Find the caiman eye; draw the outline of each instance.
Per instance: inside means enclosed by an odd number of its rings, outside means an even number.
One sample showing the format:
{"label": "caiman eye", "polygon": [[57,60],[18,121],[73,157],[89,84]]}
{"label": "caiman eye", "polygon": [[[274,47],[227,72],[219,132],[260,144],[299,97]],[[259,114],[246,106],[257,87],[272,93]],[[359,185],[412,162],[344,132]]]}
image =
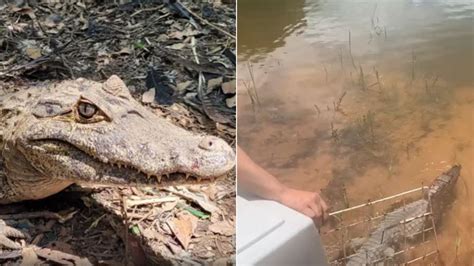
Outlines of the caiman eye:
{"label": "caiman eye", "polygon": [[78,105],[78,112],[81,117],[85,119],[89,119],[91,118],[97,113],[98,109],[96,106],[90,103],[84,102],[80,102]]}
{"label": "caiman eye", "polygon": [[106,120],[106,121],[110,121],[110,120],[106,114],[96,105],[87,99],[81,98],[76,104],[74,109],[73,110],[73,114],[76,121],[80,123],[95,123],[100,122]]}

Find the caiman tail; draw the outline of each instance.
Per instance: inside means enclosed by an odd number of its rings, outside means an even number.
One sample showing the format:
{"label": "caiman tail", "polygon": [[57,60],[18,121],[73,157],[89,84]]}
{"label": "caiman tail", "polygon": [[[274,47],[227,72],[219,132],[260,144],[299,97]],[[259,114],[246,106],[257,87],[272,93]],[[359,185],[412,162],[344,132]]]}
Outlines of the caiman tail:
{"label": "caiman tail", "polygon": [[[456,164],[448,171],[442,174],[435,179],[426,191],[424,198],[416,201],[394,210],[386,214],[382,222],[372,231],[367,239],[355,253],[349,256],[347,265],[384,265],[384,261],[390,257],[403,241],[405,237],[417,240],[416,236],[423,230],[431,226],[431,218],[419,218],[403,223],[405,220],[416,217],[421,217],[425,214],[432,211],[432,214],[435,224],[439,224],[444,213],[448,206],[453,202],[454,196],[454,188],[460,174],[461,166]],[[431,200],[431,209],[429,203]]]}

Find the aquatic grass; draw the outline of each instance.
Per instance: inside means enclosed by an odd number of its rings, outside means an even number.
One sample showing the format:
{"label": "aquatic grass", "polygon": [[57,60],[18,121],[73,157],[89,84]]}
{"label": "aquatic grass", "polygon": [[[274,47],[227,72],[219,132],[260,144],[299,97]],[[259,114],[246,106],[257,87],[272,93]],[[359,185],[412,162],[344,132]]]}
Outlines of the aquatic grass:
{"label": "aquatic grass", "polygon": [[387,156],[388,156],[387,168],[388,172],[388,176],[391,177],[394,175],[394,171],[395,157],[391,152],[388,152]]}
{"label": "aquatic grass", "polygon": [[371,24],[373,29],[375,26],[374,20],[376,11],[378,6],[378,3],[375,3],[371,18]]}
{"label": "aquatic grass", "polygon": [[352,65],[354,68],[355,69],[356,69],[356,65],[355,65],[353,56],[352,51],[352,43],[351,36],[351,32],[349,29],[348,33],[348,37],[349,49],[349,54],[351,59]]}
{"label": "aquatic grass", "polygon": [[347,92],[348,91],[344,91],[340,97],[338,98],[337,102],[333,101],[333,104],[334,112],[341,112],[342,114],[342,109],[340,107],[345,96]]}
{"label": "aquatic grass", "polygon": [[256,83],[254,78],[254,74],[252,66],[250,62],[248,62],[247,65],[248,70],[250,78],[250,81],[242,81],[248,95],[251,101],[252,108],[254,115],[256,112],[256,107],[260,107],[260,102],[257,90]]}
{"label": "aquatic grass", "polygon": [[314,104],[315,109],[318,115],[318,118],[320,116],[321,112],[321,111],[317,104]]}
{"label": "aquatic grass", "polygon": [[356,131],[361,141],[366,143],[369,144],[374,144],[376,143],[374,126],[375,122],[375,115],[370,109],[369,111],[356,121]]}
{"label": "aquatic grass", "polygon": [[371,28],[369,41],[368,43],[370,44],[372,42],[373,38],[372,30],[377,36],[381,36],[384,32],[385,40],[387,39],[387,35],[386,28],[384,25],[383,28],[380,24],[379,17],[377,17],[375,16],[377,8],[377,2],[372,13],[371,20]]}
{"label": "aquatic grass", "polygon": [[344,70],[343,59],[343,50],[344,49],[340,48],[339,53],[339,58],[341,70]]}
{"label": "aquatic grass", "polygon": [[424,82],[425,92],[428,98],[435,101],[437,104],[440,100],[439,97],[439,93],[436,88],[435,86],[438,81],[438,75],[434,76],[430,83],[429,78],[425,77]]}
{"label": "aquatic grass", "polygon": [[336,129],[332,123],[331,126],[331,139],[337,139],[336,143],[341,144],[360,154],[360,152],[365,153],[373,159],[382,157],[384,156],[380,155],[383,142],[383,135],[377,134],[376,129],[375,113],[370,110],[369,111],[342,128]]}
{"label": "aquatic grass", "polygon": [[244,86],[249,97],[251,101],[252,110],[255,115],[256,111],[256,107],[258,104],[258,102],[253,92],[252,87],[250,83],[250,82],[243,81]]}
{"label": "aquatic grass", "polygon": [[361,65],[359,65],[359,84],[361,88],[361,89],[365,91],[367,89],[367,85],[366,83],[364,74],[363,69]]}
{"label": "aquatic grass", "polygon": [[323,62],[323,67],[325,74],[325,81],[327,85],[328,82],[328,71],[325,64]]}
{"label": "aquatic grass", "polygon": [[411,155],[410,157],[410,152],[411,148],[413,148],[414,147],[414,143],[410,141],[408,141],[405,146],[406,157],[408,161],[409,159],[410,161]]}
{"label": "aquatic grass", "polygon": [[413,82],[415,79],[415,72],[416,56],[414,50],[412,50],[412,64],[411,79]]}
{"label": "aquatic grass", "polygon": [[340,137],[339,130],[335,128],[333,123],[332,121],[330,125],[331,127],[331,137],[336,144],[338,144],[340,139],[338,138]]}
{"label": "aquatic grass", "polygon": [[260,105],[260,102],[257,90],[257,88],[254,76],[253,68],[250,62],[247,62],[247,66],[249,74],[251,78],[252,86],[253,90],[252,90],[256,100],[257,104]]}
{"label": "aquatic grass", "polygon": [[350,206],[349,199],[347,194],[347,190],[345,185],[342,186],[343,199],[345,208],[349,208]]}
{"label": "aquatic grass", "polygon": [[376,79],[377,80],[376,84],[378,84],[379,92],[382,92],[383,91],[382,84],[379,73],[375,66],[373,68],[375,73]]}

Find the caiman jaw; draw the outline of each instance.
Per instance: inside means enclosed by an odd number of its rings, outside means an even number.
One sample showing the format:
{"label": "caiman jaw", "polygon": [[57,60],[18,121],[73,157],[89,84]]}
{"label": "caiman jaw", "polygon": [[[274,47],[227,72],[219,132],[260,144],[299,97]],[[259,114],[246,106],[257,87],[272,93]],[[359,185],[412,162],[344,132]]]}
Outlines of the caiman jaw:
{"label": "caiman jaw", "polygon": [[37,190],[34,196],[28,196],[29,192],[23,193],[23,198],[42,198],[58,192],[65,187],[73,183],[82,183],[112,185],[129,185],[166,186],[202,183],[223,175],[230,171],[234,166],[235,152],[224,140],[216,137],[196,134],[176,126],[144,107],[133,98],[123,82],[115,75],[104,83],[83,80],[67,81],[44,88],[42,92],[19,107],[19,114],[4,131],[4,149],[5,167],[12,182],[27,183],[29,187],[42,186],[51,187],[49,191]]}
{"label": "caiman jaw", "polygon": [[[148,167],[148,169],[142,167],[156,165],[152,159],[140,164],[139,161],[126,158],[115,160],[109,158],[105,160],[96,154],[91,154],[91,148],[69,143],[68,141],[53,139],[37,139],[28,142],[28,160],[32,161],[34,165],[39,165],[38,169],[43,173],[59,173],[58,179],[67,180],[78,183],[91,183],[115,185],[156,186],[160,187],[178,185],[207,183],[213,181],[217,177],[222,176],[234,166],[234,152],[222,139],[210,136],[189,136],[196,145],[188,150],[176,150],[166,157],[172,158],[171,167],[161,169]],[[47,161],[48,163],[44,165],[39,161]],[[69,175],[60,175],[63,173],[69,173]]]}

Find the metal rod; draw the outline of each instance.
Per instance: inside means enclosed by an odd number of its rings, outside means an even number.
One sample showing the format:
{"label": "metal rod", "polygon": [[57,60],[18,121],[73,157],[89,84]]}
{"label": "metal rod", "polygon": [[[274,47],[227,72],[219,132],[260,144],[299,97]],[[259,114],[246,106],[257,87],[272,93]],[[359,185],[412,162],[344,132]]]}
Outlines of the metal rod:
{"label": "metal rod", "polygon": [[414,217],[408,218],[399,222],[400,224],[404,224],[416,219],[417,219],[427,216],[429,216],[433,213],[429,212],[425,212],[427,213],[421,214],[419,215]]}
{"label": "metal rod", "polygon": [[[408,250],[412,250],[417,248],[417,246],[411,246],[406,249],[401,250],[394,253],[392,257],[394,257],[404,253],[408,251]],[[437,251],[432,251],[428,253],[415,259],[415,260],[418,259],[429,256],[435,253],[437,253]],[[386,260],[386,258],[383,258],[372,262],[370,263],[375,264]],[[428,243],[431,241],[428,241],[424,242],[419,244],[419,245],[423,245]],[[413,262],[413,260],[407,262],[403,265],[405,265],[409,264]]]}
{"label": "metal rod", "polygon": [[367,219],[355,222],[351,224],[349,224],[345,226],[338,227],[325,232],[322,232],[323,235],[326,235],[339,230],[347,228],[352,227],[359,224],[370,221],[371,220],[376,220],[382,218],[386,216],[386,214],[382,214],[384,215],[374,216],[376,217],[371,217]]}
{"label": "metal rod", "polygon": [[408,265],[422,259],[426,259],[425,258],[434,254],[436,254],[439,252],[437,251],[432,251],[428,253],[427,253],[424,255],[416,258],[407,262],[405,265]]}
{"label": "metal rod", "polygon": [[[357,254],[355,253],[348,256],[345,256],[344,254],[344,258],[337,259],[330,262],[331,264],[334,263],[335,263],[349,259],[352,257],[353,257]],[[417,248],[417,246],[412,246],[410,247],[409,247],[405,250],[401,250],[394,253],[393,256],[395,256],[403,253],[406,251]],[[427,232],[434,229],[435,228],[431,227],[422,231],[419,231],[413,234],[413,236],[420,234],[424,232]],[[431,242],[431,240],[427,240],[419,244],[420,245],[426,244]],[[365,250],[367,254],[367,252],[377,249],[376,248],[376,247],[374,248]],[[374,263],[379,262],[384,260],[385,259],[380,259],[372,263]]]}
{"label": "metal rod", "polygon": [[[404,242],[405,252],[408,253],[409,247],[407,244],[406,226],[406,222],[404,222],[402,223],[403,227],[403,234]],[[406,202],[404,198],[403,200],[403,208],[405,212],[406,209]],[[403,259],[405,263],[406,261],[406,256],[403,256]]]}
{"label": "metal rod", "polygon": [[408,194],[419,191],[425,189],[429,188],[427,187],[420,187],[415,189],[414,189],[397,194],[384,198],[355,206],[341,210],[333,212],[328,214],[330,216],[332,216],[349,211],[363,207],[369,206],[377,203],[385,201],[391,199]]}
{"label": "metal rod", "polygon": [[[384,215],[374,216],[376,217],[370,217],[367,219],[355,222],[354,223],[339,227],[332,229],[328,231],[320,233],[323,235],[326,235],[342,229],[344,229],[355,226],[362,223],[376,220],[382,218],[386,216],[386,214],[382,214]],[[401,224],[409,222],[416,219],[431,215],[431,212],[427,212],[425,213],[414,217],[408,218],[399,222]]]}
{"label": "metal rod", "polygon": [[[422,225],[422,242],[425,242],[425,230],[426,222],[423,222]],[[426,256],[427,253],[426,246],[425,245],[423,251]],[[424,197],[425,193],[424,194],[424,190],[421,191],[421,196]],[[424,184],[422,182],[422,188]],[[429,200],[428,203],[429,205]]]}
{"label": "metal rod", "polygon": [[[383,258],[376,261],[384,261],[400,254],[406,253],[423,245],[422,251],[425,254],[409,261],[405,257],[403,265],[408,265],[420,260],[423,260],[427,257],[435,254],[439,254],[439,246],[433,214],[433,208],[430,194],[425,192],[430,188],[422,183],[421,187],[400,193],[387,197],[348,208],[329,213],[329,216],[333,216],[364,207],[369,207],[368,213],[368,217],[350,224],[341,226],[326,232],[323,234],[328,234],[343,229],[346,231],[342,231],[343,249],[344,257],[331,261],[331,264],[338,263],[336,264],[346,261],[357,254],[355,253],[348,256],[346,249],[346,243],[351,242],[347,240],[348,232],[348,228],[368,221],[369,230],[373,221],[386,217],[386,214],[376,216],[372,217],[371,209],[372,205],[412,193],[419,191],[421,191],[422,197],[427,197],[429,208],[426,213],[399,221],[398,225],[403,226],[402,230],[403,238],[402,240],[405,244],[403,249],[396,252],[389,258]],[[430,227],[423,224],[421,231],[415,233],[411,236],[422,234],[422,243],[415,246],[409,246],[408,244],[406,232],[406,224],[416,219],[428,217],[426,216],[432,216],[430,218],[432,226]],[[432,242],[426,239],[425,233],[429,231],[433,231],[436,248],[436,250],[430,250],[427,243]],[[403,208],[406,208],[406,203],[403,199]],[[366,250],[366,256],[368,256],[370,250]]]}
{"label": "metal rod", "polygon": [[[434,218],[435,217],[431,216],[431,220],[434,233],[435,240],[437,251],[439,251],[439,245],[437,235],[436,227],[435,223]],[[430,208],[430,212],[433,213],[432,203],[430,193],[426,193],[428,194],[428,203]]]}

